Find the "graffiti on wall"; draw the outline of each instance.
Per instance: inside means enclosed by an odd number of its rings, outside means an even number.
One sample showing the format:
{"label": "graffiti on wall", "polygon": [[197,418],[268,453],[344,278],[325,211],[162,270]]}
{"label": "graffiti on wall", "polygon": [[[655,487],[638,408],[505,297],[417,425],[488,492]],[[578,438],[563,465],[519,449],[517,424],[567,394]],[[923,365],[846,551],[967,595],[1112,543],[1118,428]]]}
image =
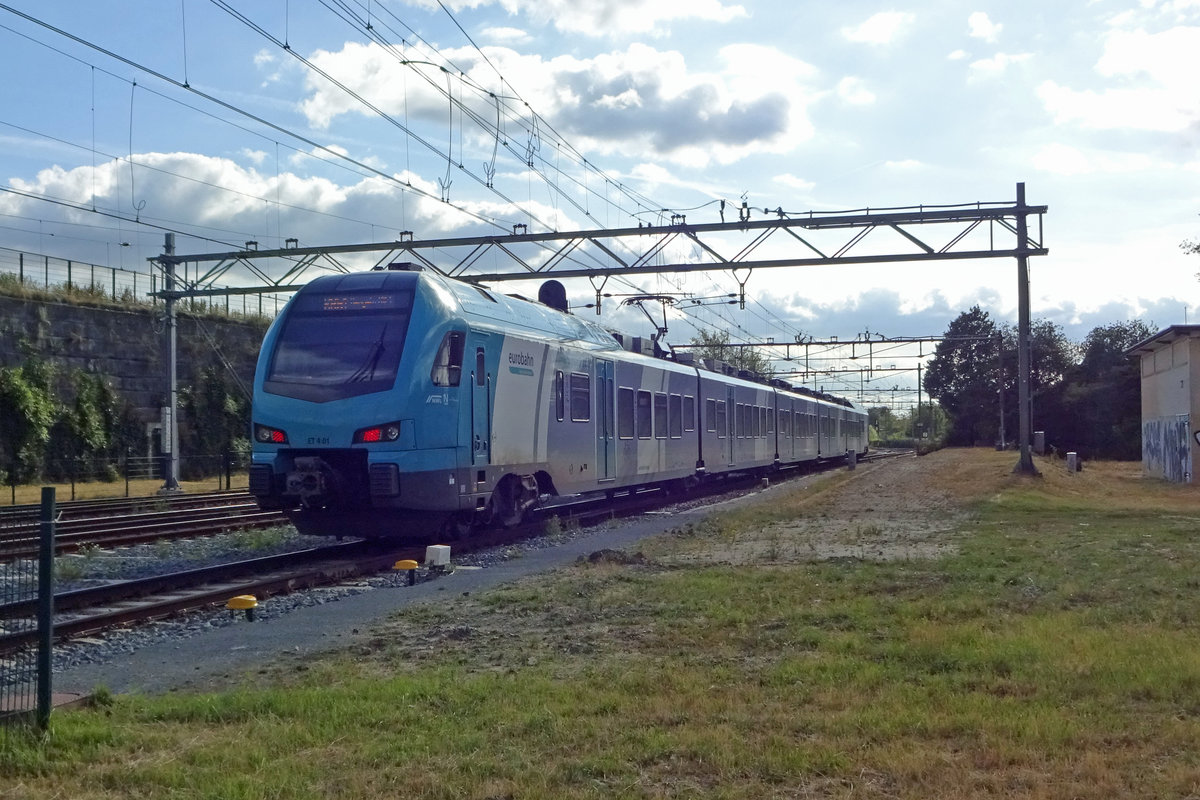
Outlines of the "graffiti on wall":
{"label": "graffiti on wall", "polygon": [[1190,420],[1188,414],[1142,421],[1142,452],[1143,467],[1149,474],[1175,482],[1189,482],[1191,478],[1191,439]]}

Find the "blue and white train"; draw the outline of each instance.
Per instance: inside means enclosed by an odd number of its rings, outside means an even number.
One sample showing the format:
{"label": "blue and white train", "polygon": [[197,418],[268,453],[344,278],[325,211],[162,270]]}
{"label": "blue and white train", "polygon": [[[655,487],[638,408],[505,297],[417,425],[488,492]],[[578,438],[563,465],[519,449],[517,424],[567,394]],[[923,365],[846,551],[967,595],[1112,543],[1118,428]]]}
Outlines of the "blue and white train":
{"label": "blue and white train", "polygon": [[610,495],[652,485],[683,486],[723,473],[755,471],[867,451],[867,414],[847,401],[796,390],[779,381],[765,383],[689,363],[645,353],[647,341],[622,337],[567,312],[563,297],[549,304],[501,294],[405,264],[386,269],[318,278],[299,291],[267,332],[258,362],[254,390],[250,490],[264,508],[284,508],[304,533],[400,538],[417,531],[465,530],[476,524],[515,524],[532,508],[564,497],[601,492]]}

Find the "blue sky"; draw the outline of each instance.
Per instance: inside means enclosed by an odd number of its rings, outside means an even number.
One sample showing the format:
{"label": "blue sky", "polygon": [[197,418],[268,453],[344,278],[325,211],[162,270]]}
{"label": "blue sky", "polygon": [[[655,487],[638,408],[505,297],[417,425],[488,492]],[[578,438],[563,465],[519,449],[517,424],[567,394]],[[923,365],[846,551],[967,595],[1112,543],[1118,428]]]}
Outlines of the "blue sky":
{"label": "blue sky", "polygon": [[[839,3],[702,0],[443,0],[336,0],[22,2],[0,8],[0,187],[0,235],[0,247],[132,267],[161,251],[161,225],[181,232],[177,252],[211,252],[252,239],[269,248],[295,236],[304,246],[386,240],[410,229],[418,238],[477,234],[518,223],[566,230],[662,221],[657,209],[687,209],[688,222],[717,222],[716,200],[794,212],[1013,200],[1017,181],[1026,183],[1029,203],[1049,205],[1044,236],[1051,255],[1032,260],[1033,316],[1057,321],[1077,340],[1094,326],[1137,316],[1158,327],[1200,319],[1200,257],[1181,252],[1181,241],[1200,237],[1200,58],[1200,0]],[[978,303],[1001,322],[1015,320],[1016,276],[1010,259],[925,265],[819,268],[755,273],[747,310],[708,310],[695,324],[724,326],[738,337],[853,336],[866,329],[889,336],[938,335],[960,311]],[[712,294],[737,290],[731,276],[639,280],[639,289]],[[672,338],[686,342],[691,318],[672,318]],[[591,295],[585,283],[568,287],[575,299]],[[628,311],[613,323],[638,324]]]}

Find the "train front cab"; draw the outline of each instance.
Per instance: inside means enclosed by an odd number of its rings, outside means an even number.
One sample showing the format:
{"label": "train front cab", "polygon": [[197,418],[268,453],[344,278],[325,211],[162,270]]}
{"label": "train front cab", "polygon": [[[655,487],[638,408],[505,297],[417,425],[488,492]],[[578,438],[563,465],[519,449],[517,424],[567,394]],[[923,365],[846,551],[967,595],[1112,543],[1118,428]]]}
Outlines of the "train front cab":
{"label": "train front cab", "polygon": [[424,525],[423,512],[439,513],[459,502],[458,457],[465,327],[455,318],[453,301],[414,273],[387,271],[323,277],[299,291],[265,336],[255,379],[251,491],[263,507],[299,511],[292,516],[300,529],[319,534],[393,535],[406,521]]}

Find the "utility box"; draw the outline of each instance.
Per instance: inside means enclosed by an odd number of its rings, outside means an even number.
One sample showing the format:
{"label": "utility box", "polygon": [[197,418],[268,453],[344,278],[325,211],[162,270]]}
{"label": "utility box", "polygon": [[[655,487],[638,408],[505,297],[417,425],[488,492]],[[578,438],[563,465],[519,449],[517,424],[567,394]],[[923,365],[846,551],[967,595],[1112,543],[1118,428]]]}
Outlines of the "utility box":
{"label": "utility box", "polygon": [[431,545],[426,548],[425,566],[436,569],[446,569],[450,567],[451,563],[451,548],[447,545]]}
{"label": "utility box", "polygon": [[1076,452],[1068,452],[1066,456],[1066,463],[1068,472],[1073,473],[1080,471],[1081,462]]}
{"label": "utility box", "polygon": [[1045,431],[1033,431],[1033,449],[1036,454],[1041,455],[1045,455],[1046,450],[1045,437]]}

